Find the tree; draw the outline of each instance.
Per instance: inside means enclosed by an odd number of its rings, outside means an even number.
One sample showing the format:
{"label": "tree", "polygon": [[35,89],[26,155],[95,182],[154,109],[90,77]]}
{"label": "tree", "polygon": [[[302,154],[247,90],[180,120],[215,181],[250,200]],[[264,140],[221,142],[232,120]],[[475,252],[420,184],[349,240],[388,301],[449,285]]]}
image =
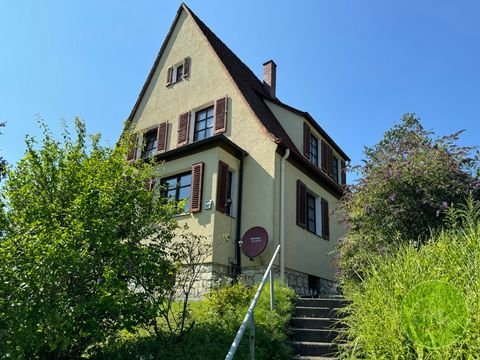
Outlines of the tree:
{"label": "tree", "polygon": [[[1,180],[5,173],[6,169],[6,160],[2,157],[0,155],[0,180]],[[0,122],[0,128],[5,126],[5,124],[4,122]],[[0,131],[0,135],[2,134]]]}
{"label": "tree", "polygon": [[389,244],[400,241],[415,241],[420,245],[434,231],[442,226],[446,211],[450,207],[463,203],[470,192],[478,192],[478,180],[475,176],[478,166],[478,150],[473,147],[463,147],[456,144],[461,132],[442,137],[434,137],[434,132],[425,130],[417,117],[413,114],[405,114],[400,123],[385,133],[383,139],[375,146],[364,150],[366,158],[363,165],[355,168],[361,176],[358,181],[342,199],[341,203],[348,231],[339,248],[339,265],[343,275],[354,276],[357,265],[363,261],[365,253],[382,253],[388,249]]}
{"label": "tree", "polygon": [[174,282],[174,264],[167,247],[174,235],[177,225],[173,218],[178,209],[176,205],[148,190],[145,185],[153,176],[153,166],[144,162],[129,166],[125,160],[128,144],[123,140],[113,149],[101,146],[99,136],[87,137],[84,122],[75,119],[76,136],[73,140],[66,128],[62,141],[55,140],[43,123],[43,140],[39,145],[34,138],[27,137],[27,154],[8,174],[1,194],[6,200],[6,227],[0,238],[0,358],[37,359],[54,359],[79,358],[90,345],[103,341],[120,329],[149,324],[158,314],[158,310],[150,300],[142,284],[148,284],[150,292],[154,290],[158,299],[169,294]]}

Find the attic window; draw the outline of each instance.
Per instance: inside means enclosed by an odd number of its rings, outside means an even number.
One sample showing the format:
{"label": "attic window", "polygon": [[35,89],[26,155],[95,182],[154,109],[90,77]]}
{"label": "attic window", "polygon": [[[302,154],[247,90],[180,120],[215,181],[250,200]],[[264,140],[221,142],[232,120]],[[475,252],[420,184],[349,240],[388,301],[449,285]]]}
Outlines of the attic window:
{"label": "attic window", "polygon": [[170,66],[167,70],[167,79],[166,86],[169,86],[180,81],[189,77],[190,73],[190,67],[191,61],[190,57],[186,57],[183,61],[178,63],[173,66]]}
{"label": "attic window", "polygon": [[182,64],[177,67],[176,68],[176,74],[175,76],[176,82],[181,81],[183,77],[183,64]]}

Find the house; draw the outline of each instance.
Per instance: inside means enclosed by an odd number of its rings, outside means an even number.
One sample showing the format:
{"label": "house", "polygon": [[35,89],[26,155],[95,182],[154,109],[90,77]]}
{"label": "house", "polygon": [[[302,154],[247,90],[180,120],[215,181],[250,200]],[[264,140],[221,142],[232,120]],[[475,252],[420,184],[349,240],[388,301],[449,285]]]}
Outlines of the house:
{"label": "house", "polygon": [[[188,225],[196,234],[203,235],[213,244],[213,254],[204,265],[203,289],[214,275],[228,276],[241,275],[249,284],[260,279],[278,244],[282,245],[280,254],[275,263],[278,276],[302,294],[314,291],[335,292],[335,271],[330,254],[339,238],[345,234],[345,228],[338,221],[334,211],[346,185],[345,164],[350,159],[335,142],[309,114],[285,104],[276,97],[276,64],[271,60],[263,64],[264,80],[260,80],[185,4],[181,5],[125,126],[137,135],[137,148],[129,154],[128,160],[151,158],[162,163],[158,175],[167,195],[177,200],[188,199],[185,213],[178,215],[179,222]],[[242,240],[249,229],[257,235],[252,237],[254,254]]]}

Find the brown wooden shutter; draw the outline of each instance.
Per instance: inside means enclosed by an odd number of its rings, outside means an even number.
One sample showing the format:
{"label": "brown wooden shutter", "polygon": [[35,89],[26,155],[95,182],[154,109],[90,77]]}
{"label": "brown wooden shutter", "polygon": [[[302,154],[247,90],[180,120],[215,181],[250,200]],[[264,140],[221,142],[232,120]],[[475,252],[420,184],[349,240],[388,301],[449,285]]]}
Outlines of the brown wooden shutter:
{"label": "brown wooden shutter", "polygon": [[342,186],[346,185],[346,174],[347,170],[346,167],[346,163],[342,158],[341,163],[341,184]]}
{"label": "brown wooden shutter", "polygon": [[[327,172],[329,176],[333,178],[333,152],[331,147],[329,146],[327,146]],[[338,177],[336,181],[338,182]]]}
{"label": "brown wooden shutter", "polygon": [[307,227],[306,226],[306,196],[307,198],[306,186],[299,180],[297,180],[297,194],[296,213],[297,225],[301,226],[303,228]]}
{"label": "brown wooden shutter", "polygon": [[127,161],[132,161],[136,160],[136,156],[138,144],[138,134],[132,134],[131,137],[130,144],[130,148],[127,154]]}
{"label": "brown wooden shutter", "polygon": [[189,77],[190,71],[190,65],[191,61],[190,57],[186,57],[185,59],[184,57],[183,72],[183,78],[185,78]]}
{"label": "brown wooden shutter", "polygon": [[188,112],[183,114],[182,113],[179,117],[178,126],[178,144],[179,146],[184,145],[188,143],[189,131],[190,113]]}
{"label": "brown wooden shutter", "polygon": [[306,123],[304,123],[303,126],[303,140],[304,144],[303,149],[304,147],[304,156],[310,159],[310,147],[311,131],[309,125]]}
{"label": "brown wooden shutter", "polygon": [[227,112],[228,98],[227,96],[225,97],[217,100],[215,104],[215,114],[214,133],[217,134],[222,133],[226,131],[227,119]]}
{"label": "brown wooden shutter", "polygon": [[192,165],[191,189],[190,208],[191,212],[198,212],[201,210],[202,198],[202,185],[203,181],[204,163],[200,162]]}
{"label": "brown wooden shutter", "polygon": [[321,169],[326,172],[327,172],[328,168],[328,146],[324,140],[321,140]]}
{"label": "brown wooden shutter", "polygon": [[167,138],[168,126],[167,122],[163,122],[165,123],[161,123],[158,127],[157,134],[157,152],[164,152],[166,151],[167,143]]}
{"label": "brown wooden shutter", "polygon": [[322,236],[323,238],[328,240],[329,238],[329,210],[328,201],[323,198],[321,198],[321,207],[322,227]]}
{"label": "brown wooden shutter", "polygon": [[167,75],[166,86],[167,86],[171,85],[173,78],[173,67],[169,67],[167,70]]}
{"label": "brown wooden shutter", "polygon": [[222,213],[227,213],[227,198],[228,180],[228,176],[229,166],[225,163],[219,160],[219,165],[217,179],[217,190],[216,205],[216,209]]}

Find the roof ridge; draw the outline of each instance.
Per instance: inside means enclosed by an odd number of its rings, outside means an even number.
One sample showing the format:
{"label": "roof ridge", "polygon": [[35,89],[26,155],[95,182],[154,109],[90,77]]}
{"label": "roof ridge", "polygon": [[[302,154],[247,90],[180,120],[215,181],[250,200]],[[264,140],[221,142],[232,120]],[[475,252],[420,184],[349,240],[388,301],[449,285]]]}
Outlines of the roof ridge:
{"label": "roof ridge", "polygon": [[[262,82],[257,76],[250,68],[250,67],[243,62],[215,33],[184,3],[182,5],[192,17],[196,22],[211,44],[211,38],[219,43],[219,44],[238,64],[242,66],[243,70],[247,72],[251,76],[251,80],[255,81],[258,88],[254,89],[257,91],[261,88],[261,94],[265,96],[270,97],[264,86]],[[221,59],[223,63],[223,59],[221,58]]]}

